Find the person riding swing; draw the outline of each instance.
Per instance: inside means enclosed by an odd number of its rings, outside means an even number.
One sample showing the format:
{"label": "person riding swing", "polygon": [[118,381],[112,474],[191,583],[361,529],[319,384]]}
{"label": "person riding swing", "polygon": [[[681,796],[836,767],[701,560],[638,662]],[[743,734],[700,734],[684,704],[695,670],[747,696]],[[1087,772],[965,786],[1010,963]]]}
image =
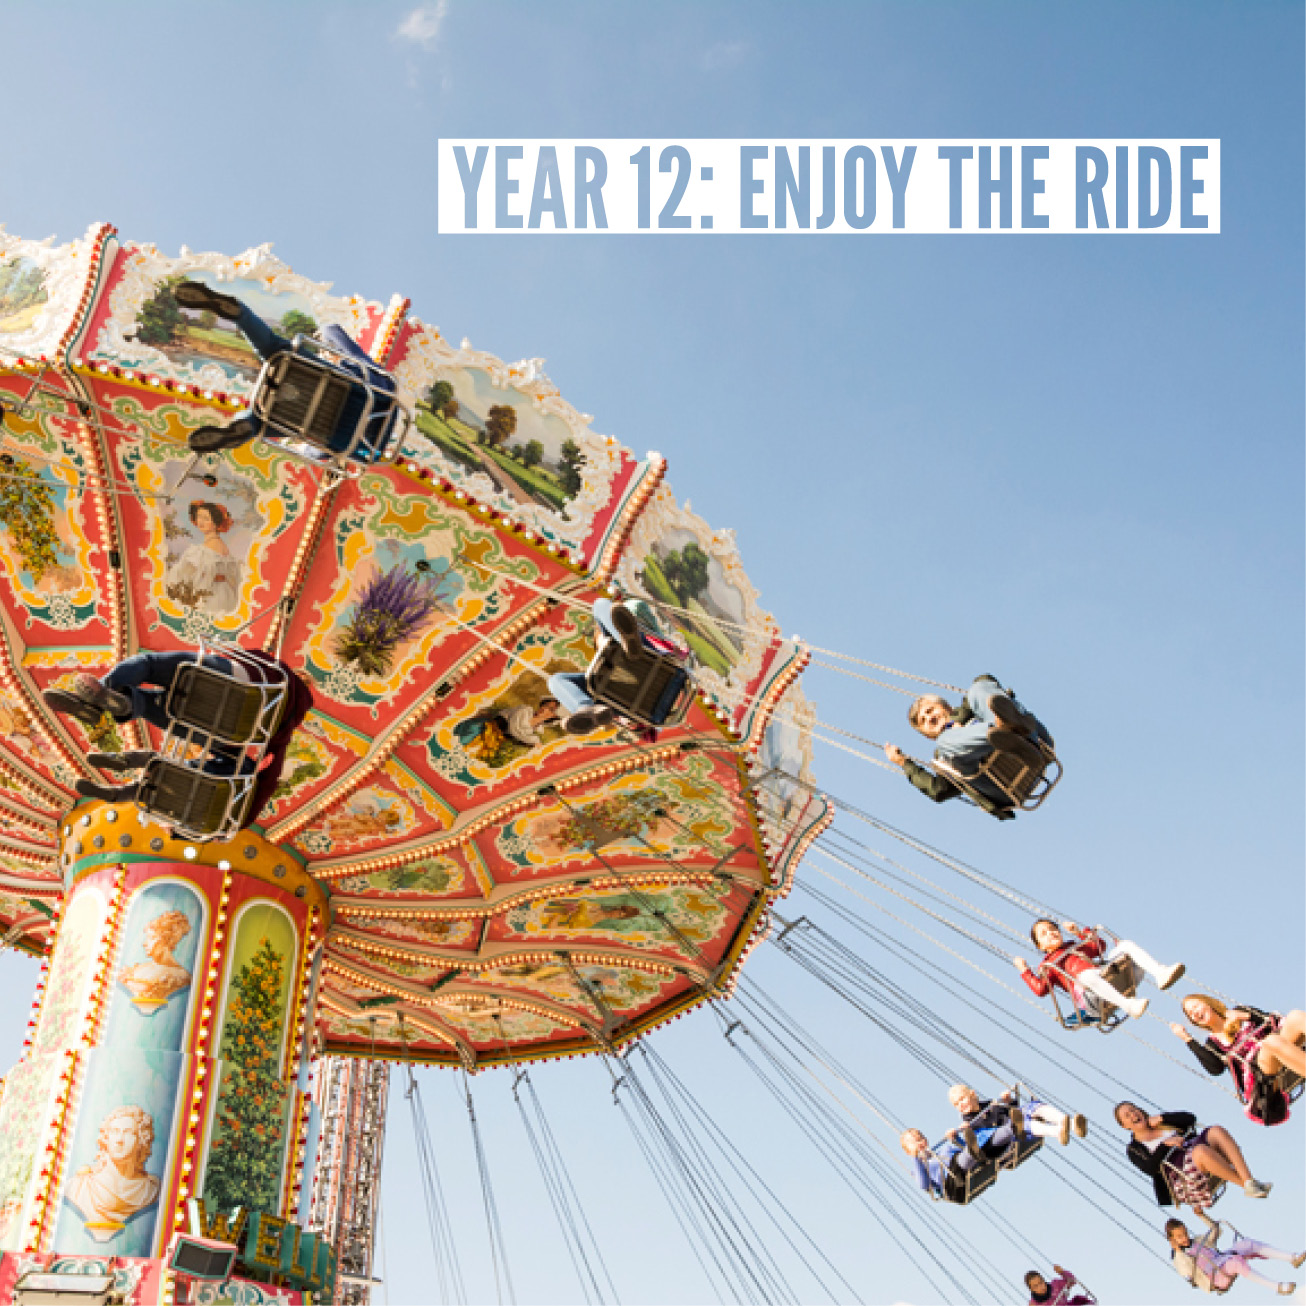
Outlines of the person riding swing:
{"label": "person riding swing", "polygon": [[239,299],[196,281],[183,280],[172,287],[173,298],[185,310],[214,313],[233,322],[265,362],[249,407],[223,425],[204,425],[188,435],[189,448],[197,455],[235,449],[261,436],[281,446],[287,452],[316,463],[329,462],[340,468],[350,463],[371,464],[397,455],[406,427],[407,410],[399,401],[395,379],[336,325],[325,326],[315,338],[286,339]]}
{"label": "person riding swing", "polygon": [[1139,1018],[1148,1010],[1148,999],[1135,997],[1135,990],[1145,974],[1162,990],[1170,989],[1185,973],[1185,964],[1162,965],[1132,940],[1121,940],[1109,946],[1100,932],[1066,920],[1060,927],[1052,919],[1042,918],[1033,923],[1031,938],[1044,957],[1036,968],[1031,968],[1022,956],[1011,959],[1036,997],[1052,995],[1055,1003],[1058,988],[1068,995],[1075,1009],[1072,1016],[1060,1019],[1064,1027],[1075,1029],[1091,1025],[1110,1030],[1119,1020],[1116,1009],[1131,1018]]}
{"label": "person riding swing", "polygon": [[585,673],[554,672],[548,679],[549,692],[562,707],[564,731],[573,735],[588,735],[622,720],[635,724],[644,743],[656,740],[658,729],[680,723],[688,708],[694,684],[684,664],[687,653],[651,630],[651,614],[643,602],[598,600],[591,605],[596,631],[596,653]]}
{"label": "person riding swing", "polygon": [[936,694],[915,698],[907,714],[911,726],[936,744],[933,769],[916,762],[892,744],[884,746],[888,760],[902,768],[910,783],[936,803],[966,795],[996,819],[1011,820],[1019,809],[1029,810],[1039,805],[1061,777],[1053,739],[1043,724],[991,675],[981,675],[972,684],[956,709]]}
{"label": "person riding swing", "polygon": [[[1204,1217],[1210,1228],[1195,1240],[1183,1221],[1172,1217],[1164,1226],[1174,1268],[1193,1287],[1209,1293],[1224,1294],[1240,1278],[1271,1288],[1280,1295],[1289,1296],[1296,1291],[1296,1283],[1273,1280],[1253,1269],[1249,1262],[1258,1258],[1286,1262],[1298,1269],[1306,1260],[1306,1251],[1294,1254],[1245,1237],[1225,1224]],[[1227,1228],[1235,1235],[1227,1250],[1219,1250],[1218,1241]]]}
{"label": "person riding swing", "polygon": [[106,714],[118,723],[142,719],[163,733],[162,751],[138,749],[117,753],[90,751],[86,761],[104,771],[143,773],[138,779],[113,785],[82,778],[74,786],[81,797],[108,802],[132,801],[198,838],[231,834],[253,822],[273,796],[283,771],[292,736],[313,706],[313,695],[306,682],[286,664],[266,652],[232,645],[194,652],[140,652],[122,661],[101,679],[82,672],[68,688],[46,690],[42,696],[50,709],[96,727]]}

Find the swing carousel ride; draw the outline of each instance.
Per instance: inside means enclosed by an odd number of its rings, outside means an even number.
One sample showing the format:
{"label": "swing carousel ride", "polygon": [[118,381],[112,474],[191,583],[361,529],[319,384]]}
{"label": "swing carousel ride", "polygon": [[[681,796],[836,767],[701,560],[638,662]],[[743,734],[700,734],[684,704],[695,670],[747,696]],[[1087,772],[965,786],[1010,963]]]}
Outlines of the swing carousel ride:
{"label": "swing carousel ride", "polygon": [[[637,459],[564,401],[533,361],[512,368],[410,316],[406,299],[383,305],[333,296],[269,254],[164,256],[100,226],[63,248],[0,236],[0,401],[5,407],[0,493],[0,926],[10,944],[45,958],[27,1044],[0,1103],[0,1244],[14,1274],[52,1253],[138,1259],[149,1268],[187,1220],[187,1199],[290,1219],[307,1212],[306,1164],[319,1134],[306,1068],[319,1055],[481,1067],[614,1049],[728,988],[828,810],[809,789],[798,650],[761,609],[727,532],[713,531],[671,496],[658,455]],[[85,671],[100,675],[137,650],[189,650],[219,641],[273,649],[311,684],[316,706],[294,737],[276,796],[255,825],[230,838],[192,842],[125,803],[76,801],[88,751],[151,747],[145,723],[85,725],[50,712],[41,695]],[[338,324],[421,402],[400,462],[338,477],[262,443],[194,463],[185,436],[243,406],[260,361],[226,322],[180,308],[170,290],[182,277],[222,286],[292,335]],[[693,650],[697,692],[685,720],[650,744],[618,726],[579,739],[564,732],[547,676],[585,670],[594,649],[590,603],[615,589],[660,603],[667,632]],[[102,1159],[114,1128],[132,1132],[134,1168],[110,1182]],[[754,782],[767,767],[798,777],[786,793]],[[321,1290],[310,1256],[286,1271]]]}
{"label": "swing carousel ride", "polygon": [[[760,985],[744,961],[762,941],[884,1045],[902,1097],[969,1076],[1054,1120],[1068,1095],[1118,1102],[1123,1083],[1097,1059],[1064,1049],[1074,1024],[1008,982],[1033,918],[1068,915],[817,787],[810,764],[814,741],[896,772],[894,747],[819,721],[797,682],[809,660],[914,697],[922,678],[785,639],[744,572],[730,532],[713,530],[671,495],[660,455],[637,458],[560,397],[535,360],[509,366],[390,304],[334,295],[259,248],[242,255],[164,254],[100,224],[69,245],[0,237],[0,934],[42,964],[23,1053],[0,1093],[0,1298],[20,1300],[39,1278],[102,1284],[101,1302],[367,1302],[377,1279],[373,1256],[391,1067],[406,1075],[440,1301],[469,1299],[414,1067],[449,1067],[460,1078],[473,1134],[498,1300],[514,1292],[470,1085],[479,1071],[511,1065],[512,1091],[586,1302],[619,1299],[527,1065],[593,1055],[612,1071],[613,1095],[717,1297],[757,1303],[859,1297],[646,1034],[700,1005],[713,1012],[726,1045],[940,1300],[1002,1300],[1013,1273],[938,1200],[974,1207],[1028,1266],[1054,1264],[1014,1222],[994,1219],[987,1191],[1057,1138],[1046,1130],[927,1198],[899,1139],[929,1120],[908,1118]],[[79,797],[77,785],[121,780],[87,758],[175,744],[146,721],[56,714],[46,699],[143,652],[188,654],[260,649],[282,660],[313,692],[269,802],[215,836],[140,802]],[[395,457],[324,460],[278,438],[192,456],[187,435],[242,411],[259,385],[261,361],[236,328],[181,283],[233,296],[289,339],[340,329],[394,382],[410,423]],[[628,600],[691,672],[692,696],[658,731],[625,716],[589,734],[572,733],[549,677],[597,668],[596,600]],[[1154,1258],[1162,1256],[1137,1228],[1153,1215],[1118,1145],[1081,1131],[1076,1156],[1045,1167]],[[977,1000],[948,968],[957,960],[1039,1012]],[[1015,778],[1014,808],[1041,803],[1038,753]],[[208,766],[182,742],[177,770]],[[778,902],[798,889],[802,914]]]}

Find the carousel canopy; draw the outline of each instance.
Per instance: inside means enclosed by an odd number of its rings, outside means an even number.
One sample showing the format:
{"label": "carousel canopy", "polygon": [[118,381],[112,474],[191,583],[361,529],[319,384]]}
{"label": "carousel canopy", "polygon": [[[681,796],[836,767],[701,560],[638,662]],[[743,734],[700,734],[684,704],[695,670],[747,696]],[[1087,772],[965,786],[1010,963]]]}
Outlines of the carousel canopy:
{"label": "carousel canopy", "polygon": [[[0,237],[0,761],[0,926],[12,945],[40,953],[67,879],[102,861],[183,856],[235,865],[269,843],[329,893],[331,923],[318,980],[319,1030],[324,1051],[474,1065],[592,1051],[627,1040],[726,988],[828,812],[809,786],[809,710],[796,683],[804,656],[761,608],[728,532],[713,530],[669,493],[660,456],[637,458],[559,396],[535,359],[513,365],[447,339],[396,297],[387,306],[337,294],[292,272],[264,246],[241,255],[163,254],[100,225],[69,245]],[[47,710],[40,693],[86,671],[99,676],[137,650],[181,650],[221,641],[273,649],[312,685],[316,705],[293,739],[279,789],[253,829],[229,841],[190,846],[125,814],[116,835],[81,819],[73,783],[97,775],[84,755],[157,743],[145,723],[87,728]],[[185,437],[242,409],[261,362],[229,321],[179,305],[171,290],[184,277],[238,297],[287,336],[337,325],[395,376],[417,414],[400,462],[337,478],[262,441],[193,462]],[[691,654],[696,693],[686,719],[651,742],[617,726],[582,738],[564,733],[548,675],[585,670],[595,650],[591,601],[618,593],[647,602],[644,615]]]}

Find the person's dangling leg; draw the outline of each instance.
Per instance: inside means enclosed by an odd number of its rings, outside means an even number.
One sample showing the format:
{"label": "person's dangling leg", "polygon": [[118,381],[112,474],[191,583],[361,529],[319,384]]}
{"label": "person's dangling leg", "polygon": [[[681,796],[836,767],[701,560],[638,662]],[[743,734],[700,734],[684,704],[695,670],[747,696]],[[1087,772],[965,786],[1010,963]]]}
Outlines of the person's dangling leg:
{"label": "person's dangling leg", "polygon": [[[273,330],[258,314],[233,296],[225,295],[199,283],[183,282],[174,288],[174,297],[186,307],[209,309],[232,321],[264,361],[291,349],[291,342]],[[263,426],[248,408],[238,413],[223,425],[204,425],[188,435],[188,447],[195,453],[210,453],[238,447],[255,439]]]}
{"label": "person's dangling leg", "polygon": [[1262,1043],[1257,1058],[1259,1066],[1264,1073],[1274,1075],[1284,1068],[1306,1079],[1306,1048],[1301,1044],[1306,1036],[1306,1014],[1299,1010],[1293,1010],[1284,1015],[1280,1021],[1278,1032],[1270,1035]]}
{"label": "person's dangling leg", "polygon": [[1026,1104],[1024,1111],[1025,1128],[1028,1133],[1036,1137],[1055,1137],[1062,1146],[1068,1144],[1071,1130],[1071,1119],[1068,1115],[1052,1105],[1040,1102]]}
{"label": "person's dangling leg", "polygon": [[998,1159],[1005,1155],[1017,1141],[1017,1134],[1011,1124],[1004,1124],[997,1128],[975,1131],[981,1149],[985,1156],[992,1159]]}
{"label": "person's dangling leg", "polygon": [[578,673],[559,673],[549,675],[547,684],[550,693],[558,702],[563,711],[567,715],[595,706],[595,702],[589,693],[585,675]]}
{"label": "person's dangling leg", "polygon": [[239,314],[233,319],[234,323],[252,346],[265,361],[280,353],[288,351],[292,348],[291,342],[272,329],[267,322],[242,302]]}
{"label": "person's dangling leg", "polygon": [[1132,1018],[1139,1018],[1147,1011],[1148,1003],[1146,999],[1130,998],[1112,986],[1097,968],[1091,968],[1077,973],[1073,978],[1084,989],[1104,1001],[1121,1008]]}
{"label": "person's dangling leg", "polygon": [[578,673],[554,673],[548,679],[549,692],[558,702],[564,713],[563,727],[569,734],[588,734],[611,723],[615,715],[611,708],[597,704],[590,693],[585,675]]}
{"label": "person's dangling leg", "polygon": [[1186,968],[1182,962],[1167,966],[1160,963],[1136,943],[1130,940],[1120,940],[1106,955],[1105,961],[1109,963],[1123,956],[1127,958],[1154,980],[1158,987],[1163,990],[1168,989],[1185,974]]}
{"label": "person's dangling leg", "polygon": [[[146,651],[136,654],[122,661],[109,672],[101,682],[106,689],[127,697],[131,704],[130,719],[142,719],[162,730],[167,730],[172,721],[165,709],[168,693],[176,676],[185,665],[194,665],[197,659],[194,653],[176,651],[159,653]],[[230,660],[215,654],[207,654],[203,659],[203,665],[227,674],[232,673]]]}
{"label": "person's dangling leg", "polygon": [[1223,1260],[1219,1268],[1224,1274],[1241,1278],[1278,1291],[1283,1287],[1291,1288],[1291,1286],[1265,1276],[1254,1269],[1243,1255],[1233,1254]]}
{"label": "person's dangling leg", "polygon": [[592,610],[595,621],[610,637],[620,643],[625,651],[632,657],[637,656],[643,645],[639,622],[634,612],[623,603],[615,603],[607,599],[601,598],[594,601]]}
{"label": "person's dangling leg", "polygon": [[1240,1235],[1230,1246],[1230,1253],[1250,1259],[1266,1259],[1284,1262],[1297,1266],[1302,1263],[1301,1255],[1283,1251],[1272,1246]]}

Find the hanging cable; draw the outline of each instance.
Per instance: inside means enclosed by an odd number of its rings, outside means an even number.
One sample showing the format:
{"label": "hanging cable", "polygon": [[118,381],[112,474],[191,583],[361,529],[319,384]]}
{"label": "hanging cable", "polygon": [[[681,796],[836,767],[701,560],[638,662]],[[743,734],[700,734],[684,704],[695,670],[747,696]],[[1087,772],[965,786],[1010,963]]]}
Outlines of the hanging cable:
{"label": "hanging cable", "polygon": [[[892,935],[873,926],[813,885],[804,883],[799,888],[842,921],[888,951],[925,979],[948,992],[962,1005],[1009,1032],[1009,1022],[1013,1022],[1045,1042],[1050,1050],[1040,1053],[1057,1064],[1060,1069],[1107,1102],[1115,1104],[1121,1091],[1128,1093],[1136,1091],[1126,1084],[1046,1031],[1005,1010],[999,1015],[992,1009],[972,1002],[958,993],[955,985],[942,976],[937,966],[932,966],[924,956]],[[1116,1086],[1116,1092],[1109,1093],[1091,1083],[1079,1073],[1067,1069],[1063,1062],[1072,1059]],[[1055,1022],[1055,1016],[1050,1010],[1014,989],[1007,990],[1026,1001],[1042,1015]],[[996,978],[981,970],[984,975],[1005,988]],[[1036,1051],[1033,1044],[1020,1039],[1027,1046]]]}
{"label": "hanging cable", "polygon": [[[642,1052],[654,1074],[667,1082],[688,1105],[731,1168],[745,1184],[758,1186],[770,1199],[769,1203],[761,1203],[761,1209],[833,1303],[837,1297],[784,1225],[789,1225],[855,1299],[856,1291],[771,1187],[704,1109],[687,1087],[660,1056],[646,1045],[641,1045]],[[785,1224],[776,1217],[777,1209],[784,1215]],[[664,1097],[671,1098],[671,1092],[664,1086]]]}
{"label": "hanging cable", "polygon": [[[930,1210],[888,1195],[882,1186],[896,1187],[900,1181],[892,1163],[903,1164],[819,1079],[805,1060],[789,1053],[793,1066],[786,1066],[778,1049],[790,1047],[782,1037],[773,1047],[758,1037],[758,1031],[743,1018],[729,1021],[720,1013],[727,1041],[878,1223],[890,1233],[896,1224],[908,1240],[897,1240],[911,1262],[943,1300],[948,1295],[928,1266],[931,1261],[968,1303],[977,1300],[936,1252],[927,1245],[913,1221],[926,1222]],[[840,1107],[842,1115],[835,1115],[828,1101],[797,1076],[801,1069]],[[767,1065],[760,1063],[733,1036],[737,1030],[745,1034]],[[973,1264],[963,1261],[960,1267],[984,1280]],[[867,1146],[870,1142],[885,1150],[888,1162]],[[992,1265],[975,1249],[971,1249],[980,1265]],[[941,1249],[955,1255],[952,1243],[945,1241]],[[765,1008],[753,1012],[767,1024]],[[923,1263],[912,1245],[925,1257]],[[956,1240],[966,1243],[963,1233]]]}
{"label": "hanging cable", "polygon": [[901,876],[908,876],[929,887],[918,892],[942,907],[952,904],[951,909],[968,917],[980,927],[1000,936],[1009,942],[1022,946],[1026,938],[1001,921],[957,895],[953,894],[899,863],[865,846],[835,826],[819,835],[814,846],[838,856],[846,867],[865,878],[871,878],[853,861],[864,863],[868,854],[891,867],[892,871],[877,869],[880,873],[903,882]]}
{"label": "hanging cable", "polygon": [[440,1299],[444,1306],[468,1300],[451,1225],[418,1084],[410,1059],[405,1064],[408,1080],[406,1095],[412,1113],[420,1175]]}
{"label": "hanging cable", "polygon": [[[525,1068],[519,1068],[514,1079],[512,1090],[529,1142],[538,1164],[567,1248],[587,1303],[620,1302],[600,1246],[595,1238],[562,1155],[546,1119],[532,1080]],[[530,1105],[529,1110],[519,1091],[521,1085],[525,1086]]]}
{"label": "hanging cable", "polygon": [[509,1303],[516,1302],[498,1210],[470,1087],[470,1080],[466,1070],[461,1070],[462,1081],[481,1187],[493,1268],[497,1301],[503,1306],[505,1294]]}
{"label": "hanging cable", "polygon": [[[720,1298],[718,1280],[737,1301],[773,1303],[797,1301],[792,1291],[775,1272],[765,1248],[757,1245],[731,1196],[716,1183],[705,1169],[695,1165],[685,1143],[677,1136],[657,1108],[627,1055],[624,1059],[609,1056],[609,1068],[614,1080],[614,1099],[621,1108],[679,1221],[705,1270],[709,1259],[718,1273],[711,1281]],[[635,1111],[626,1111],[626,1096]],[[652,1165],[653,1155],[659,1156],[660,1165]]]}

